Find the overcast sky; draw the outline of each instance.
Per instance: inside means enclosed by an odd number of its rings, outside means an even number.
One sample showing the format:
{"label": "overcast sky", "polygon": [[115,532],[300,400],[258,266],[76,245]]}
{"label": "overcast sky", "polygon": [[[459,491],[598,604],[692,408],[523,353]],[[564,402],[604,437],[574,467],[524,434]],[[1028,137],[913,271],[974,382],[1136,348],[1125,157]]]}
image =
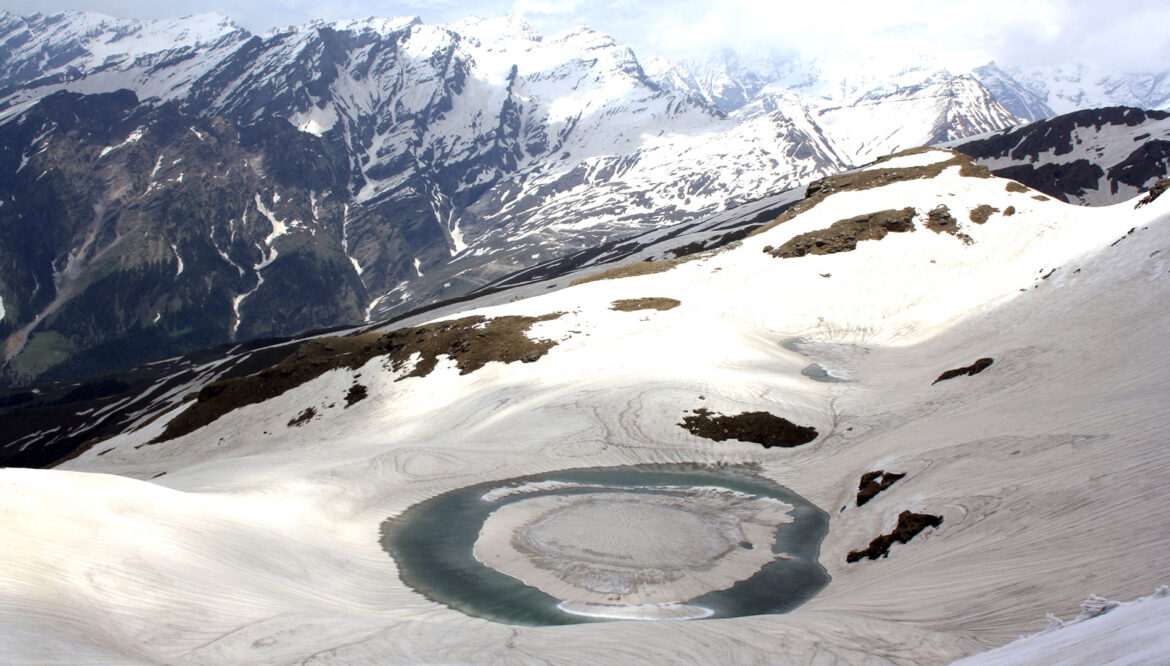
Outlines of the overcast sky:
{"label": "overcast sky", "polygon": [[749,0],[393,0],[185,0],[180,4],[153,0],[0,0],[0,8],[25,13],[80,9],[127,17],[164,18],[215,10],[224,13],[256,33],[276,26],[303,23],[316,18],[335,19],[381,16],[418,15],[428,22],[450,22],[469,15],[492,16],[518,12],[547,34],[576,25],[588,25],[634,47],[640,57],[661,56],[676,59],[705,54],[722,46],[744,51],[793,51],[807,57],[836,56],[899,59],[926,54],[957,65],[995,58],[1002,64],[1037,65],[1083,62],[1126,71],[1152,71],[1170,69],[1170,0]]}

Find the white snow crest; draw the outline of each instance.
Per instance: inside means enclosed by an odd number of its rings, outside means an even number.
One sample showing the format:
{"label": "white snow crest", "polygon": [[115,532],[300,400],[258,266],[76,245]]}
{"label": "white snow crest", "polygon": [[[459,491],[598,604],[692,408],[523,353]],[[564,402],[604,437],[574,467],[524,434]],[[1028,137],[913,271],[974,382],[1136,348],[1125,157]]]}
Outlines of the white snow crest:
{"label": "white snow crest", "polygon": [[331,104],[322,109],[312,105],[308,110],[294,114],[289,118],[289,122],[296,126],[298,130],[318,136],[322,136],[336,125],[339,118],[337,113]]}
{"label": "white snow crest", "polygon": [[136,143],[141,139],[144,133],[144,128],[138,128],[129,134],[123,142],[115,146],[108,146],[104,148],[99,155],[99,159],[106,156],[109,153],[122,147]]}
{"label": "white snow crest", "polygon": [[184,264],[182,259],[177,248],[177,244],[171,244],[172,250],[177,261],[177,268],[176,272],[175,277],[181,275],[184,269]]}

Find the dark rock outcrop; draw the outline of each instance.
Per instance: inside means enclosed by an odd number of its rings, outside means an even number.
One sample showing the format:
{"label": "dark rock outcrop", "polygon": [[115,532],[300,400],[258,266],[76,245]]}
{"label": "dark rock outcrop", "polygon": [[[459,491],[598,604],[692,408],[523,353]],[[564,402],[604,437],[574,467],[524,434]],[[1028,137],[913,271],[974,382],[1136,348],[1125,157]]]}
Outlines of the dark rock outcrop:
{"label": "dark rock outcrop", "polygon": [[964,367],[948,370],[942,373],[932,384],[936,384],[943,381],[966,375],[973,376],[982,372],[993,364],[993,359],[984,357],[979,359],[970,365]]}
{"label": "dark rock outcrop", "polygon": [[766,448],[778,447],[787,448],[798,446],[813,441],[818,434],[815,428],[797,425],[781,417],[762,411],[741,413],[734,415],[724,415],[716,414],[704,408],[700,408],[684,418],[680,426],[697,436],[717,441],[732,439],[760,444]]}
{"label": "dark rock outcrop", "polygon": [[942,516],[918,513],[914,513],[907,510],[900,513],[897,525],[891,533],[881,535],[872,540],[867,548],[850,552],[846,558],[847,563],[853,563],[866,558],[874,560],[888,556],[889,551],[894,543],[907,543],[928,527],[937,527],[942,524],[943,520]]}

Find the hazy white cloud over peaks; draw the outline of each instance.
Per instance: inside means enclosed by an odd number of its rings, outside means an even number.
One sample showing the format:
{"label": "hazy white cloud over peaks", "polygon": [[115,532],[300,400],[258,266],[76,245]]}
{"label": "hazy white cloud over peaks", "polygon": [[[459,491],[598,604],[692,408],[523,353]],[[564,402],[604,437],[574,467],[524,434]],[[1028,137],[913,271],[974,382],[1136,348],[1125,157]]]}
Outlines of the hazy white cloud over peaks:
{"label": "hazy white cloud over peaks", "polygon": [[255,32],[319,18],[326,20],[417,15],[429,23],[454,22],[471,15],[486,17],[520,13],[547,35],[577,25],[587,25],[633,47],[643,61],[659,55],[674,59],[701,57],[719,47],[748,52],[795,52],[808,59],[878,62],[930,58],[942,64],[995,59],[1003,64],[1040,65],[1083,62],[1113,69],[1147,71],[1170,69],[1170,1],[1166,0],[783,0],[639,0],[235,0],[186,0],[180,5],[147,0],[0,0],[0,8],[25,13],[80,9],[119,16],[161,18],[207,11],[221,11]]}
{"label": "hazy white cloud over peaks", "polygon": [[562,15],[576,12],[585,4],[585,0],[517,0],[512,4],[511,12],[524,15]]}

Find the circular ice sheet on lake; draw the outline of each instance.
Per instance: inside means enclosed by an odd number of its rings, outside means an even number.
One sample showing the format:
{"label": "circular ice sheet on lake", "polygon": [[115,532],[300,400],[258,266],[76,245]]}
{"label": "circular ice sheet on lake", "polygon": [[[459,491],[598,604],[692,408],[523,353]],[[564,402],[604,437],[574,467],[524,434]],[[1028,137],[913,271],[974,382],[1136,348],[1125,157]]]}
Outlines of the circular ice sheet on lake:
{"label": "circular ice sheet on lake", "polygon": [[403,581],[426,596],[468,614],[509,624],[546,625],[614,619],[698,619],[788,612],[815,594],[828,582],[828,575],[816,560],[828,523],[827,515],[793,492],[740,468],[681,465],[650,465],[570,470],[481,484],[453,491],[411,507],[398,518],[383,523],[382,546],[396,559]]}

